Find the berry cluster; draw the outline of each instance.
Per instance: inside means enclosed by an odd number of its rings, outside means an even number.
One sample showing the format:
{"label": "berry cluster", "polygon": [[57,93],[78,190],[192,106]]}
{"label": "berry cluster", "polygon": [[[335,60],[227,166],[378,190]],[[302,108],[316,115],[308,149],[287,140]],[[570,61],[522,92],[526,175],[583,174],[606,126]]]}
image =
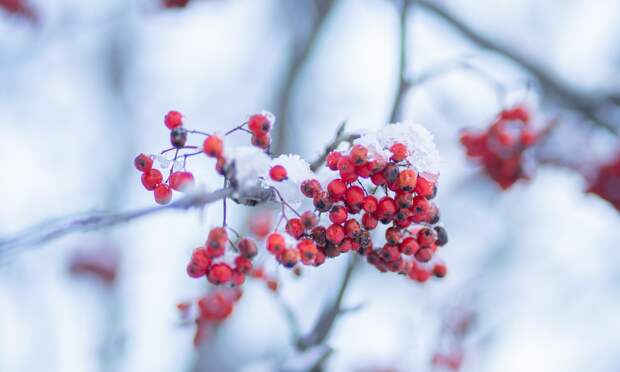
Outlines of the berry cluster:
{"label": "berry cluster", "polygon": [[517,106],[511,109],[503,110],[485,131],[479,133],[468,130],[462,132],[460,140],[465,147],[468,157],[479,160],[490,177],[503,189],[507,189],[520,179],[529,179],[526,151],[538,141],[538,135],[533,129],[530,122],[530,113],[522,106]]}
{"label": "berry cluster", "polygon": [[27,0],[0,0],[0,8],[10,14],[21,16],[32,21],[37,21],[37,15]]}
{"label": "berry cluster", "polygon": [[[164,118],[164,124],[170,131],[170,142],[172,147],[164,150],[158,155],[139,154],[134,160],[134,167],[142,173],[141,180],[146,190],[153,191],[155,201],[159,204],[166,205],[172,200],[173,190],[181,192],[192,189],[195,183],[193,174],[185,170],[187,158],[204,153],[207,157],[216,158],[216,171],[225,176],[228,164],[224,152],[224,137],[237,131],[244,131],[252,134],[252,144],[263,150],[268,150],[271,143],[270,131],[275,119],[271,113],[265,112],[251,115],[246,122],[230,130],[223,135],[211,134],[195,130],[189,130],[184,127],[184,118],[182,114],[176,111],[169,111]],[[195,134],[206,136],[201,147],[187,144],[189,134]],[[165,181],[161,170],[154,168],[154,162],[157,159],[162,167],[170,167],[169,173]],[[164,155],[174,151],[173,159],[166,159]],[[180,153],[187,150],[192,152]]]}
{"label": "berry cluster", "polygon": [[595,176],[592,180],[587,191],[596,195],[609,202],[620,212],[620,153],[618,153],[611,161],[599,167]]}
{"label": "berry cluster", "polygon": [[[408,149],[403,143],[395,143],[389,147],[390,158],[378,153],[370,154],[368,148],[360,144],[354,145],[348,153],[334,151],[327,155],[326,166],[333,171],[337,171],[339,177],[330,181],[324,190],[318,179],[309,179],[301,183],[300,189],[304,196],[311,199],[314,209],[300,213],[294,211],[298,217],[287,219],[285,232],[295,240],[295,244],[288,244],[284,235],[276,232],[267,237],[266,248],[284,267],[293,268],[298,264],[318,266],[324,263],[326,259],[351,251],[367,256],[367,261],[382,272],[389,271],[404,274],[417,281],[424,282],[433,274],[439,278],[447,274],[445,263],[437,262],[428,266],[438,247],[447,243],[447,233],[443,227],[436,225],[439,220],[439,210],[431,200],[435,197],[437,190],[435,179],[429,175],[419,175],[408,159]],[[382,244],[377,244],[371,233],[378,227],[380,223],[387,226]],[[321,223],[322,215],[327,215],[325,222]]]}
{"label": "berry cluster", "polygon": [[[237,243],[233,243],[229,238],[226,229],[222,227],[215,227],[209,233],[205,245],[197,248],[193,252],[190,261],[187,266],[187,272],[190,277],[195,278],[199,278],[206,276],[209,282],[215,285],[229,284],[238,286],[244,283],[246,274],[250,273],[253,267],[252,260],[258,253],[257,245],[255,241],[248,237],[238,237]],[[234,257],[233,264],[225,263],[224,258],[229,244],[238,254]]]}

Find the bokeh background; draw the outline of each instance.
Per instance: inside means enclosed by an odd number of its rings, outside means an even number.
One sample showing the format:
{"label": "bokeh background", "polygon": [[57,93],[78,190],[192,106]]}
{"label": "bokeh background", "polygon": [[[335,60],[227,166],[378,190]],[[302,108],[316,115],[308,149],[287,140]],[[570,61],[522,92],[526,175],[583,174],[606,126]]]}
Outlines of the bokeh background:
{"label": "bokeh background", "polygon": [[[398,2],[387,0],[337,0],[327,11],[322,0],[194,0],[185,7],[168,9],[149,1],[32,0],[35,19],[0,10],[0,170],[0,237],[8,237],[48,218],[98,210],[127,210],[153,204],[152,194],[144,191],[131,161],[138,152],[154,153],[168,146],[168,133],[161,120],[170,108],[184,112],[188,126],[209,131],[228,129],[243,121],[248,114],[265,108],[279,115],[277,151],[298,153],[310,161],[318,156],[344,118],[350,132],[374,131],[388,122],[398,81],[399,34]],[[611,155],[618,139],[549,100],[529,72],[500,54],[480,48],[423,6],[414,6],[408,20],[406,73],[413,77],[432,77],[408,91],[401,118],[421,123],[433,132],[443,158],[438,201],[451,241],[441,252],[449,267],[449,277],[422,284],[364,267],[356,272],[344,303],[358,309],[339,318],[327,343],[334,349],[325,371],[430,371],[432,355],[442,346],[446,319],[461,313],[474,313],[476,323],[463,341],[463,371],[618,371],[620,367],[620,215],[608,202],[585,193],[584,177],[564,167],[540,167],[531,182],[521,182],[504,193],[466,158],[457,138],[462,127],[485,128],[501,108],[524,101],[540,121],[558,118],[566,127],[556,143],[564,157],[586,159],[593,165]],[[221,221],[221,208],[213,206],[202,211],[164,213],[109,230],[72,235],[43,245],[28,246],[0,257],[0,371],[269,371],[293,353],[286,321],[273,294],[260,284],[250,282],[234,313],[197,352],[192,343],[193,328],[181,325],[175,304],[203,295],[207,286],[186,276],[185,266],[192,249],[203,242],[208,227]],[[437,1],[440,5],[479,32],[529,58],[580,92],[620,92],[620,2],[613,0],[561,0]],[[309,330],[326,300],[332,295],[347,263],[342,256],[317,269],[307,269],[299,279],[275,265],[270,271],[281,281],[280,296],[295,311],[303,330]],[[69,271],[76,254],[94,254],[119,269],[112,284],[78,277]],[[200,183],[214,189],[222,185],[208,160],[200,158],[191,163]],[[247,230],[247,211],[232,207],[232,225]]]}

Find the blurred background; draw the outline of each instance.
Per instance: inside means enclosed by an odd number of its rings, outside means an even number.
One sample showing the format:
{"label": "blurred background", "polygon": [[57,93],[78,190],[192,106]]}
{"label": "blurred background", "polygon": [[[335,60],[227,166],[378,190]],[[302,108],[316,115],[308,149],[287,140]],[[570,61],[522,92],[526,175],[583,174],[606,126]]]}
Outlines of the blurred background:
{"label": "blurred background", "polygon": [[[0,241],[49,218],[102,210],[120,211],[153,205],[152,194],[144,191],[132,162],[138,152],[154,153],[169,146],[163,115],[172,108],[184,113],[188,127],[206,131],[225,130],[241,123],[251,113],[266,109],[278,115],[274,146],[277,153],[297,153],[310,161],[319,156],[345,118],[348,132],[374,131],[388,123],[399,91],[401,39],[407,56],[402,73],[414,84],[403,94],[399,119],[421,123],[433,132],[442,157],[438,203],[451,240],[441,253],[450,268],[447,278],[420,284],[395,275],[383,275],[364,264],[354,275],[343,305],[356,308],[338,318],[326,343],[333,349],[324,367],[324,371],[420,371],[443,370],[482,371],[620,371],[620,218],[611,203],[586,192],[587,173],[612,156],[619,145],[615,134],[604,127],[620,123],[617,107],[593,105],[620,97],[620,2],[612,0],[410,1],[405,38],[400,35],[401,0],[212,0],[172,1],[0,0],[0,126],[1,132]],[[347,262],[342,256],[317,269],[305,269],[300,278],[275,265],[267,269],[279,282],[278,295],[259,282],[249,282],[231,317],[213,330],[198,349],[192,343],[194,328],[181,322],[176,304],[202,296],[209,287],[186,276],[185,266],[193,248],[203,243],[208,228],[220,222],[222,209],[214,206],[201,211],[163,213],[106,230],[72,235],[40,245],[22,247],[0,255],[0,371],[272,371],[296,354],[282,302],[288,305],[307,332],[338,285]],[[485,129],[501,109],[525,103],[538,123],[558,122],[543,152],[551,164],[538,166],[532,179],[503,191],[466,157],[458,139],[462,127]],[[199,183],[213,189],[222,186],[210,160],[199,157],[191,165]],[[230,224],[247,232],[248,208],[232,207]]]}

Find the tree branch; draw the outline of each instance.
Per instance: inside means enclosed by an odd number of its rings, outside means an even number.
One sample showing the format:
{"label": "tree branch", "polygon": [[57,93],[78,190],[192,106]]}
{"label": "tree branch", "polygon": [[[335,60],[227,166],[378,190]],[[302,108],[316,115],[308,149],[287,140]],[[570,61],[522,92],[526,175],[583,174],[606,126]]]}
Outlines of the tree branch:
{"label": "tree branch", "polygon": [[329,153],[337,149],[341,143],[347,143],[351,144],[356,139],[360,137],[360,134],[349,133],[345,133],[346,121],[343,121],[338,128],[335,136],[331,143],[327,146],[318,158],[310,164],[310,169],[315,173],[325,161]]}
{"label": "tree branch", "polygon": [[[229,196],[233,193],[233,188],[225,188],[210,192],[201,192],[190,194],[170,204],[163,206],[156,206],[118,213],[95,213],[79,218],[61,218],[43,223],[21,232],[10,238],[0,239],[0,257],[18,247],[42,244],[72,233],[90,231],[110,227],[137,219],[169,210],[186,210],[192,208],[199,208]],[[241,199],[254,198],[266,198],[264,193],[259,194],[256,189],[249,193],[244,193]]]}
{"label": "tree branch", "polygon": [[480,47],[497,53],[512,61],[530,73],[539,83],[544,93],[556,101],[558,105],[578,112],[593,123],[613,133],[618,135],[618,128],[615,123],[601,115],[601,111],[613,101],[610,97],[584,93],[579,91],[555,75],[547,68],[539,64],[522,53],[479,33],[440,5],[434,0],[415,0],[416,4],[443,20],[466,38]]}
{"label": "tree branch", "polygon": [[406,76],[406,69],[408,60],[407,45],[407,31],[408,29],[407,24],[411,2],[410,0],[400,0],[401,2],[399,14],[399,54],[398,77],[398,82],[396,90],[395,100],[392,109],[389,122],[394,123],[398,121],[402,114],[402,108],[404,101],[404,97],[411,86],[411,85]]}
{"label": "tree branch", "polygon": [[293,90],[298,79],[317,43],[322,28],[337,0],[313,0],[317,13],[312,22],[311,29],[305,40],[299,42],[300,46],[295,46],[289,67],[285,75],[283,84],[278,93],[277,102],[277,111],[276,116],[279,122],[276,126],[276,143],[273,152],[277,155],[289,150],[288,139],[286,133],[288,122],[288,114]]}

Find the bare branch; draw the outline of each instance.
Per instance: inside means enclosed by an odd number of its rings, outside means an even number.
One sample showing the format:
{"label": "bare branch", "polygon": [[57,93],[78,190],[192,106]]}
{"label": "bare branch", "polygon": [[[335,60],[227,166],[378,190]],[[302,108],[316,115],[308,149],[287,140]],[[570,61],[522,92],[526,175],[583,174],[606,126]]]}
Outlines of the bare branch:
{"label": "bare branch", "polygon": [[350,280],[359,260],[358,256],[354,254],[349,262],[339,287],[338,291],[333,299],[328,302],[327,306],[325,306],[311,332],[307,335],[299,340],[297,345],[299,350],[306,350],[314,346],[322,344],[325,341],[331,330],[335,321],[339,315],[343,313],[341,306],[344,296],[350,282]]}
{"label": "bare branch", "polygon": [[295,46],[289,67],[285,74],[284,80],[283,84],[278,93],[277,102],[277,111],[276,116],[279,122],[276,128],[275,140],[277,141],[273,150],[276,155],[286,152],[289,148],[286,130],[289,129],[288,114],[293,90],[297,81],[316,45],[321,32],[322,27],[332,10],[337,0],[313,0],[316,10],[316,14],[312,22],[311,29],[308,36],[303,41],[299,41]]}
{"label": "bare branch", "polygon": [[[0,257],[19,247],[41,244],[75,232],[83,232],[106,228],[169,210],[186,210],[192,208],[199,208],[232,195],[234,190],[228,187],[211,192],[200,192],[194,193],[165,206],[156,206],[130,211],[115,213],[106,213],[102,212],[87,214],[83,217],[76,218],[68,217],[42,223],[17,234],[11,238],[0,239]],[[266,201],[269,197],[263,188],[256,188],[236,196],[239,203],[253,203],[257,201]]]}
{"label": "bare branch", "polygon": [[479,33],[433,0],[415,0],[415,3],[446,22],[465,37],[482,48],[495,52],[512,61],[530,73],[539,83],[544,92],[561,106],[567,109],[576,111],[596,125],[606,129],[613,133],[618,135],[618,129],[615,123],[601,115],[601,111],[612,101],[609,97],[583,93],[573,87],[553,74],[550,70],[513,48],[506,46]]}
{"label": "bare branch", "polygon": [[406,69],[408,60],[407,45],[408,40],[407,37],[407,24],[411,1],[409,0],[401,0],[401,7],[399,13],[399,52],[398,81],[395,99],[390,116],[390,123],[393,123],[399,120],[402,113],[402,108],[404,101],[404,97],[411,86],[411,85],[406,76]]}

